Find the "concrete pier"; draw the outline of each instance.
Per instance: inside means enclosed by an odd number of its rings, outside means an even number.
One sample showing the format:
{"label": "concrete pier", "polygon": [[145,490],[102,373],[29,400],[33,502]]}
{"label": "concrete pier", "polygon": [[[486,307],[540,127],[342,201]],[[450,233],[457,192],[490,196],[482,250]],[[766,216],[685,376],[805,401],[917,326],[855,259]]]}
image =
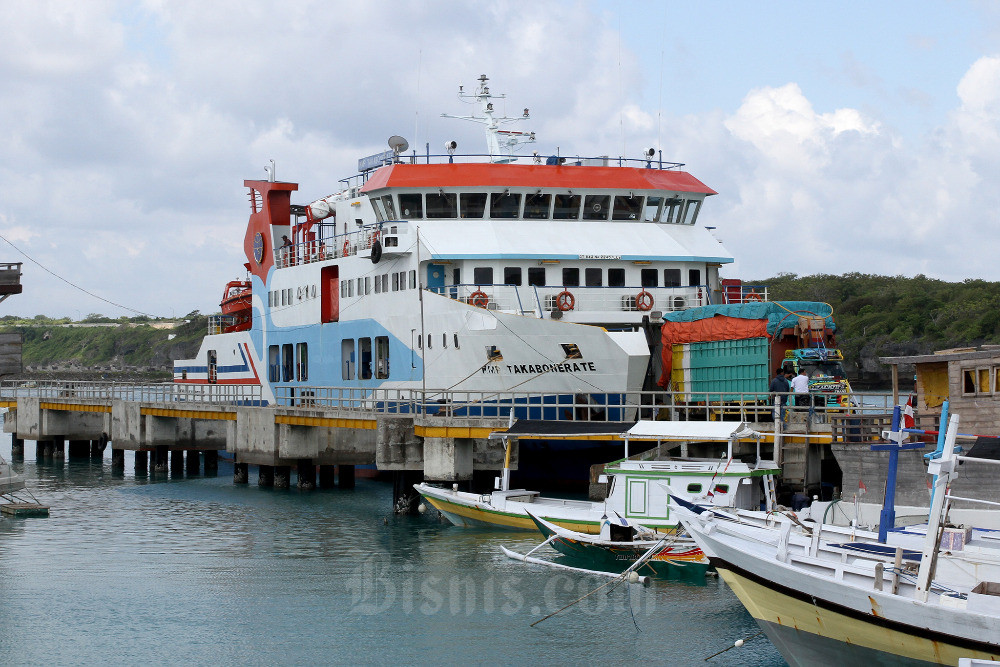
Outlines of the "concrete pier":
{"label": "concrete pier", "polygon": [[201,453],[197,450],[187,450],[185,453],[185,471],[188,476],[196,476],[200,473],[201,467]]}
{"label": "concrete pier", "polygon": [[326,489],[333,488],[335,484],[335,480],[336,466],[332,465],[319,465],[319,483],[320,487]]}
{"label": "concrete pier", "polygon": [[316,486],[316,467],[311,459],[299,459],[296,466],[298,480],[297,485],[299,489],[308,490],[313,490]]}
{"label": "concrete pier", "polygon": [[15,436],[16,437],[12,437],[12,457],[24,457],[24,440]]}
{"label": "concrete pier", "polygon": [[274,488],[279,489],[290,489],[290,466],[285,465],[283,466],[274,466]]}
{"label": "concrete pier", "polygon": [[121,449],[117,449],[113,448],[111,455],[111,464],[113,470],[124,470],[125,464],[125,451]]}
{"label": "concrete pier", "polygon": [[172,475],[181,475],[184,470],[184,451],[177,449],[170,451],[170,471]]}
{"label": "concrete pier", "polygon": [[204,468],[204,474],[207,476],[212,476],[217,475],[218,469],[218,451],[214,450],[203,450]]}
{"label": "concrete pier", "polygon": [[247,484],[249,480],[249,466],[245,463],[236,463],[234,466],[234,478],[233,480],[235,484]]}
{"label": "concrete pier", "polygon": [[351,489],[355,488],[355,466],[346,464],[338,466],[338,486],[343,489]]}
{"label": "concrete pier", "polygon": [[270,488],[274,486],[274,466],[260,465],[259,467],[258,482],[258,487]]}
{"label": "concrete pier", "polygon": [[102,458],[109,441],[103,433],[101,438],[90,440],[90,456],[93,458]]}
{"label": "concrete pier", "polygon": [[398,471],[393,473],[393,511],[397,514],[412,514],[416,513],[419,502],[419,495],[413,487],[413,484],[422,482],[422,474],[409,471]]}
{"label": "concrete pier", "polygon": [[137,475],[146,475],[148,472],[148,452],[144,450],[135,451],[135,471]]}
{"label": "concrete pier", "polygon": [[157,473],[164,473],[168,472],[168,448],[164,444],[156,447],[153,453],[153,459],[152,472]]}
{"label": "concrete pier", "polygon": [[52,443],[52,456],[56,459],[65,459],[66,454],[65,447],[65,436],[53,436]]}

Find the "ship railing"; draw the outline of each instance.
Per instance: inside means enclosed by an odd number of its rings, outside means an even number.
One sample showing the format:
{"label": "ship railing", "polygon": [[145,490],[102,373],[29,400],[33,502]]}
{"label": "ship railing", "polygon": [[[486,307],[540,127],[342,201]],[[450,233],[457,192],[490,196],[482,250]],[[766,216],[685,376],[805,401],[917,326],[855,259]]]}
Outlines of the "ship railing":
{"label": "ship railing", "polygon": [[639,286],[603,287],[551,285],[542,286],[487,285],[460,284],[430,287],[429,291],[466,303],[493,310],[525,314],[533,312],[540,317],[556,311],[569,312],[671,312],[712,303],[712,291],[705,285],[678,287],[645,287]]}
{"label": "ship railing", "polygon": [[760,302],[765,302],[769,301],[768,289],[766,285],[744,285],[735,286],[727,285],[723,285],[721,291],[718,293],[722,303],[727,304],[740,304]]}
{"label": "ship railing", "polygon": [[211,335],[224,333],[229,330],[237,324],[238,317],[229,315],[217,315],[208,316],[208,334]]}
{"label": "ship railing", "polygon": [[100,381],[28,381],[6,380],[0,383],[0,399],[15,400],[19,398],[40,398],[105,402],[116,400],[157,403],[209,403],[219,405],[264,405],[261,385],[204,384]]}
{"label": "ship railing", "polygon": [[[330,409],[354,412],[365,411],[380,414],[434,415],[478,419],[507,418],[513,409],[518,419],[538,419],[552,421],[615,421],[660,420],[773,422],[775,417],[774,396],[767,392],[680,392],[646,391],[617,393],[541,394],[529,392],[461,391],[438,389],[369,389],[354,387],[281,385],[275,388],[276,403],[282,406]],[[781,395],[787,399],[781,417],[786,425],[830,423],[832,416],[845,415],[856,420],[870,414],[879,415],[891,410],[892,393],[870,393],[851,395],[845,404],[824,394],[813,393],[809,404],[796,404],[795,394]]]}
{"label": "ship railing", "polygon": [[300,242],[285,246],[278,247],[274,251],[275,268],[284,268],[356,255],[361,251],[371,248],[379,233],[376,226],[370,226],[359,231],[336,235],[326,238]]}

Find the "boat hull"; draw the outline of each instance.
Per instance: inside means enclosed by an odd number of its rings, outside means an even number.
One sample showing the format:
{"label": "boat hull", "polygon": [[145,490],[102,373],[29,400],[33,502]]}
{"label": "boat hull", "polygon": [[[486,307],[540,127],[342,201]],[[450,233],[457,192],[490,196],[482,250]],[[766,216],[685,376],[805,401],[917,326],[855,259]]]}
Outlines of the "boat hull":
{"label": "boat hull", "polygon": [[[462,527],[484,527],[524,531],[536,531],[536,525],[526,513],[507,512],[484,506],[472,506],[439,497],[420,491],[422,496],[454,525]],[[600,528],[599,521],[568,519],[544,515],[545,519],[564,527],[581,532],[597,534]]]}
{"label": "boat hull", "polygon": [[923,665],[944,664],[957,665],[960,658],[975,658],[987,660],[1000,660],[1000,651],[987,644],[916,628],[819,599],[803,592],[788,588],[762,578],[718,558],[711,558],[712,564],[791,666],[860,664],[883,665]]}

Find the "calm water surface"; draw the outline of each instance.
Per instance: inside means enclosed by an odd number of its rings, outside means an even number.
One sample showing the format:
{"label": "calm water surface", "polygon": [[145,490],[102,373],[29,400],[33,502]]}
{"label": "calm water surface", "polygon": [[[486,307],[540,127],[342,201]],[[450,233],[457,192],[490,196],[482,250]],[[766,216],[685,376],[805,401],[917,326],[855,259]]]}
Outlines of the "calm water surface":
{"label": "calm water surface", "polygon": [[[52,506],[50,518],[0,519],[0,661],[4,664],[186,663],[197,664],[545,664],[784,665],[782,658],[762,635],[705,663],[704,658],[759,630],[729,589],[714,579],[705,583],[659,582],[648,588],[621,586],[608,595],[602,591],[533,628],[528,625],[607,581],[509,561],[498,551],[501,543],[525,552],[541,540],[530,534],[454,528],[430,516],[398,517],[391,515],[391,485],[359,478],[356,490],[278,491],[257,488],[255,468],[248,486],[233,485],[231,465],[221,461],[218,477],[135,476],[132,454],[127,452],[125,475],[111,473],[109,449],[104,461],[37,462],[29,440],[25,458],[13,462],[41,502]],[[11,460],[10,437],[4,434],[0,454]]]}

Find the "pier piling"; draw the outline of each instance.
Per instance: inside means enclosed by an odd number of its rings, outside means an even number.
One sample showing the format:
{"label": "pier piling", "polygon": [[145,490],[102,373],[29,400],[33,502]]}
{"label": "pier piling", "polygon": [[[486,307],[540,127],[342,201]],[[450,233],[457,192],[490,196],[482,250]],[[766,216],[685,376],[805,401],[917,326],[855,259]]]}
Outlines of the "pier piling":
{"label": "pier piling", "polygon": [[332,465],[319,465],[319,484],[321,488],[333,488],[335,483],[335,478],[336,466]]}
{"label": "pier piling", "polygon": [[137,450],[135,453],[135,470],[136,474],[144,475],[148,473],[148,451],[144,450]]}
{"label": "pier piling", "polygon": [[267,488],[274,486],[274,466],[261,465],[257,468],[259,469],[258,482],[258,486]]}
{"label": "pier piling", "polygon": [[274,466],[274,488],[279,489],[288,489],[290,486],[290,466]]}
{"label": "pier piling", "polygon": [[170,453],[170,471],[172,475],[181,475],[184,470],[184,454],[183,450],[172,450]]}
{"label": "pier piling", "polygon": [[206,476],[212,476],[217,474],[218,470],[218,451],[214,450],[206,450],[203,452],[204,464],[204,472]]}
{"label": "pier piling", "polygon": [[64,459],[66,455],[65,446],[66,441],[64,436],[53,436],[52,445],[52,456],[56,459]]}
{"label": "pier piling", "polygon": [[316,473],[315,466],[312,459],[299,459],[296,464],[298,480],[298,488],[304,490],[313,490],[316,486]]}
{"label": "pier piling", "polygon": [[118,449],[112,448],[111,459],[112,470],[124,470],[125,464],[125,451],[122,449]]}
{"label": "pier piling", "polygon": [[393,472],[393,503],[394,513],[399,514],[414,514],[419,503],[419,495],[413,487],[413,484],[421,481],[422,475],[418,472],[403,470]]}
{"label": "pier piling", "polygon": [[87,440],[70,439],[68,443],[68,452],[69,458],[84,458],[90,456],[90,442]]}
{"label": "pier piling", "polygon": [[164,445],[156,446],[156,447],[153,453],[153,473],[164,473],[168,471],[168,448]]}
{"label": "pier piling", "polygon": [[200,474],[201,462],[200,452],[197,450],[187,450],[185,456],[186,456],[185,469],[188,476]]}
{"label": "pier piling", "polygon": [[234,463],[234,478],[233,480],[235,484],[247,484],[249,479],[248,463]]}
{"label": "pier piling", "polygon": [[16,437],[12,437],[12,457],[24,457],[24,440],[15,436]]}
{"label": "pier piling", "polygon": [[355,465],[338,465],[338,484],[341,489],[353,489],[355,486]]}

